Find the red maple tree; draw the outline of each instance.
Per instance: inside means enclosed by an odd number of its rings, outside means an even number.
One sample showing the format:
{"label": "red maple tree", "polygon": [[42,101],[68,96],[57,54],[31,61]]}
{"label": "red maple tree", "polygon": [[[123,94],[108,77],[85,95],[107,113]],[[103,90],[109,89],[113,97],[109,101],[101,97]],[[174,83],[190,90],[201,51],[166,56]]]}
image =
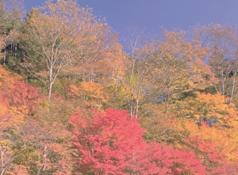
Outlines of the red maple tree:
{"label": "red maple tree", "polygon": [[104,112],[95,112],[91,118],[87,118],[80,115],[80,111],[76,113],[71,117],[70,122],[73,127],[73,144],[77,152],[76,162],[77,172],[85,174],[89,173],[111,175],[141,174],[146,175],[155,175],[159,174],[164,175],[170,174],[177,175],[184,173],[189,173],[202,175],[205,174],[205,169],[201,163],[192,152],[172,148],[172,147],[156,143],[146,143],[143,138],[144,132],[135,118],[130,117],[126,111],[115,110],[113,109],[109,109]]}

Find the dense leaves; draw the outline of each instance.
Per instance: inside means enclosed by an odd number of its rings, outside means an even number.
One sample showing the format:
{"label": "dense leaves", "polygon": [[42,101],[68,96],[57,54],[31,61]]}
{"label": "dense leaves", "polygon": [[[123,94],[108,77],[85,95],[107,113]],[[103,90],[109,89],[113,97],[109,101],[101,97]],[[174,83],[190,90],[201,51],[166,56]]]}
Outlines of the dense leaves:
{"label": "dense leaves", "polygon": [[80,6],[75,0],[65,0],[47,1],[41,6],[33,9],[24,16],[21,1],[13,0],[0,0],[0,78],[0,175],[69,175],[73,174],[98,175],[201,175],[205,174],[212,175],[236,175],[238,171],[238,117],[237,67],[238,37],[237,29],[218,25],[211,25],[197,28],[188,34],[184,32],[166,31],[161,39],[143,43],[132,42],[130,54],[125,53],[117,35],[105,21],[94,16],[90,8]]}
{"label": "dense leaves", "polygon": [[189,151],[182,151],[165,145],[161,145],[157,143],[146,143],[143,139],[143,130],[140,126],[137,120],[128,115],[127,111],[119,111],[111,109],[102,112],[97,112],[93,114],[93,118],[89,118],[81,117],[79,113],[74,114],[71,118],[70,122],[74,127],[73,131],[74,135],[73,144],[78,152],[78,158],[76,158],[76,162],[78,173],[89,174],[91,173],[96,174],[146,174],[150,175],[157,174],[181,174],[186,172],[196,174],[205,174],[205,170],[200,161],[197,159],[195,154]]}

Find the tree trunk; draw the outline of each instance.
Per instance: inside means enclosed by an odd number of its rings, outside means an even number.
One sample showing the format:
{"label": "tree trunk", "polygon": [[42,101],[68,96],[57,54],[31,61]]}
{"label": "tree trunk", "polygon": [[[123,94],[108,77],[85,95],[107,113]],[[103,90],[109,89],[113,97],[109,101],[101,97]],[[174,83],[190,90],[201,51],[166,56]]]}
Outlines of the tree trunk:
{"label": "tree trunk", "polygon": [[133,59],[132,69],[131,72],[131,76],[135,75],[134,74],[135,65],[136,61],[137,60]]}
{"label": "tree trunk", "polygon": [[51,65],[49,69],[48,82],[48,97],[49,103],[51,100],[52,93],[53,81],[54,81],[53,78],[53,66]]}
{"label": "tree trunk", "polygon": [[235,73],[233,78],[232,87],[231,93],[230,104],[232,102],[234,94],[236,82],[236,77],[237,73]]}
{"label": "tree trunk", "polygon": [[48,93],[48,100],[51,101],[52,91],[53,86],[53,82],[49,82]]}
{"label": "tree trunk", "polygon": [[1,171],[0,175],[4,175],[6,170],[4,162],[4,151],[1,150]]}
{"label": "tree trunk", "polygon": [[138,118],[139,106],[139,100],[137,98],[136,102],[136,106],[135,117]]}
{"label": "tree trunk", "polygon": [[43,160],[43,165],[42,170],[45,171],[46,170],[47,158],[47,146],[44,147]]}
{"label": "tree trunk", "polygon": [[0,175],[4,175],[5,171],[5,169],[2,169],[1,174]]}
{"label": "tree trunk", "polygon": [[222,70],[221,74],[222,78],[222,95],[226,94],[225,93],[224,90],[225,92],[225,81],[223,69]]}
{"label": "tree trunk", "polygon": [[133,105],[131,101],[130,103],[130,115],[132,118],[133,114]]}

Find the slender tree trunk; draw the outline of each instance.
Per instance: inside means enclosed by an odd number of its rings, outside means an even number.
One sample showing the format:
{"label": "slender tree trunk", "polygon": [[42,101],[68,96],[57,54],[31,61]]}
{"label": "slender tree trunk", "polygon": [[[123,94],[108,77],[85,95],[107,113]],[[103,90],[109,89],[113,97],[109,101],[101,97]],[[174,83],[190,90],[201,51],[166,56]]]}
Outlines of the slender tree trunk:
{"label": "slender tree trunk", "polygon": [[90,71],[89,81],[92,82],[94,82],[94,73],[95,75],[93,67]]}
{"label": "slender tree trunk", "polygon": [[40,167],[37,172],[37,175],[40,175],[41,173],[41,167]]}
{"label": "slender tree trunk", "polygon": [[52,92],[53,84],[52,82],[49,82],[48,93],[48,100],[51,101]]}
{"label": "slender tree trunk", "polygon": [[236,83],[236,79],[237,73],[236,71],[233,78],[232,87],[231,93],[230,104],[232,102],[234,94]]}
{"label": "slender tree trunk", "polygon": [[133,59],[132,69],[131,72],[131,76],[135,75],[134,74],[135,65],[136,61],[137,60]]}
{"label": "slender tree trunk", "polygon": [[48,74],[49,78],[47,79],[49,79],[48,82],[48,100],[51,101],[52,92],[53,84],[53,67],[51,66],[49,70],[49,76]]}
{"label": "slender tree trunk", "polygon": [[1,153],[1,174],[0,175],[3,175],[4,171],[4,163],[3,159],[5,158],[3,158],[4,154],[2,150]]}
{"label": "slender tree trunk", "polygon": [[5,169],[2,169],[1,174],[0,175],[4,175],[5,171]]}
{"label": "slender tree trunk", "polygon": [[6,170],[4,163],[4,152],[5,151],[1,150],[1,171],[0,175],[4,175]]}
{"label": "slender tree trunk", "polygon": [[169,99],[170,97],[169,92],[166,96],[165,107],[165,117],[167,118],[168,117],[169,109]]}
{"label": "slender tree trunk", "polygon": [[43,173],[46,169],[47,157],[47,146],[45,146],[43,151],[42,162],[42,166],[40,166],[37,172],[37,175],[40,175],[43,170]]}
{"label": "slender tree trunk", "polygon": [[4,159],[3,161],[4,157],[4,153],[5,152],[1,151],[1,168],[5,167],[4,166]]}
{"label": "slender tree trunk", "polygon": [[136,99],[136,104],[135,117],[138,118],[139,106],[139,99]]}
{"label": "slender tree trunk", "polygon": [[131,101],[130,103],[130,115],[132,118],[133,114],[133,105]]}
{"label": "slender tree trunk", "polygon": [[42,168],[44,172],[46,170],[47,158],[47,146],[44,147],[43,160],[43,168]]}
{"label": "slender tree trunk", "polygon": [[222,95],[226,94],[225,93],[225,81],[223,69],[222,69],[221,73],[222,79]]}

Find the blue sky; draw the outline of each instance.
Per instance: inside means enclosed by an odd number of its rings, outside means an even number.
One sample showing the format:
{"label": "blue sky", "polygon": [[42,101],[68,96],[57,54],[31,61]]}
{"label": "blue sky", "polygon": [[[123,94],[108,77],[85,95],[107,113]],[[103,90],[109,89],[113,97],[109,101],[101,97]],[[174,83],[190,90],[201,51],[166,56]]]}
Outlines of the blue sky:
{"label": "blue sky", "polygon": [[[151,37],[155,37],[160,36],[162,29],[175,30],[179,29],[186,30],[191,30],[194,26],[211,24],[212,23],[216,23],[235,26],[238,24],[238,0],[78,0],[79,4],[92,8],[95,15],[99,17],[104,17],[108,23],[115,31],[119,33],[122,38],[129,34],[132,30],[138,33],[143,33]],[[25,0],[25,5],[27,9],[43,4],[44,0]]]}

